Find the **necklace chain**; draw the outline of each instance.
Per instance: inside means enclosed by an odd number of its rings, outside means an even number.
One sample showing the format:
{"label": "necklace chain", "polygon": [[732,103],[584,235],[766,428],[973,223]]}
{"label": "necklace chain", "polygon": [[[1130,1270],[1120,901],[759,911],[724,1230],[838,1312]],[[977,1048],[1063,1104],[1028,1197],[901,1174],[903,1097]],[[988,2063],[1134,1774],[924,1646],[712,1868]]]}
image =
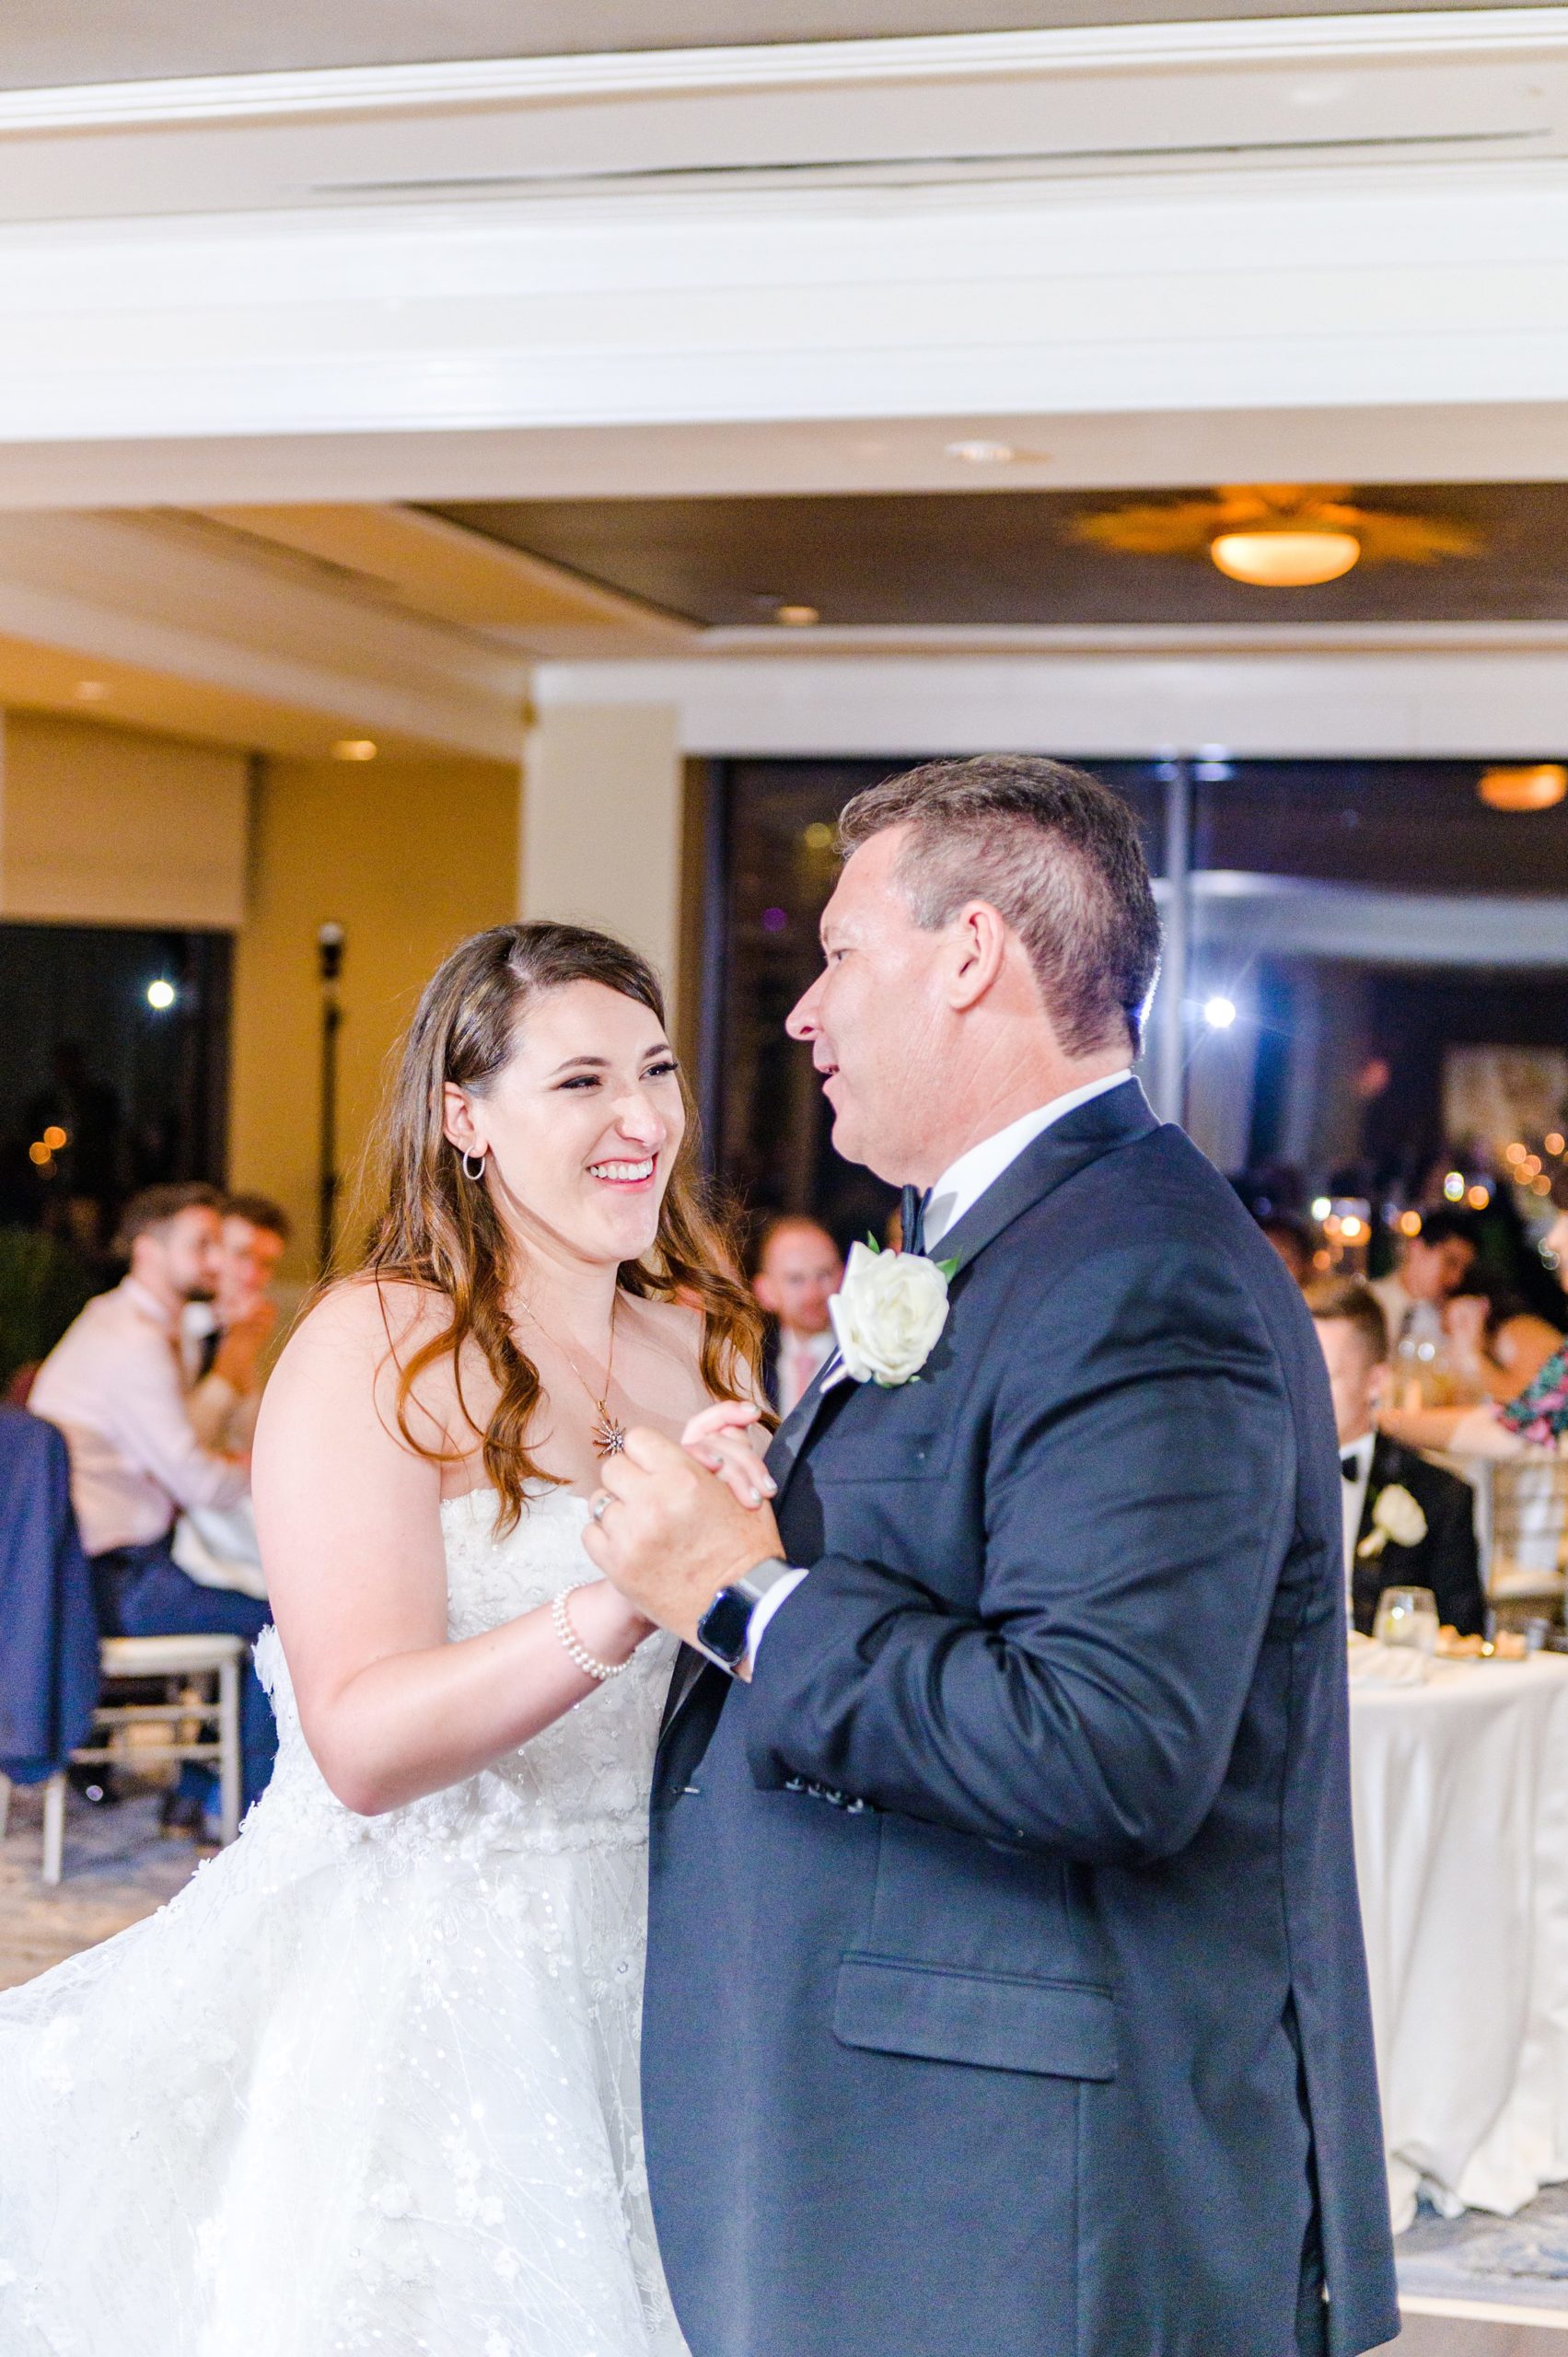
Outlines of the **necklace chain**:
{"label": "necklace chain", "polygon": [[617,1284],[612,1297],[605,1372],[605,1387],[602,1396],[596,1393],[563,1342],[556,1343],[569,1367],[598,1411],[598,1422],[591,1436],[596,1454],[600,1459],[623,1453],[626,1438],[626,1426],[611,1415],[609,1406],[609,1396],[612,1382],[613,1360],[620,1288]]}

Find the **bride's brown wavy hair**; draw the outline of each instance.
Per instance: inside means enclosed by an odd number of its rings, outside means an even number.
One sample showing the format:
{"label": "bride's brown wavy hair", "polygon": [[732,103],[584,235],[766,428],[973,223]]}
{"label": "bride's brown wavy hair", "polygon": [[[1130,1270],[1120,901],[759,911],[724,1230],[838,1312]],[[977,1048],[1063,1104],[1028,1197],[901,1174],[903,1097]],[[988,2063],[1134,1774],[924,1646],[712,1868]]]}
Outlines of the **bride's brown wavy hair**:
{"label": "bride's brown wavy hair", "polygon": [[[543,1393],[538,1369],[518,1344],[506,1310],[517,1255],[484,1183],[470,1180],[444,1131],[444,1086],[451,1083],[482,1097],[512,1058],[518,1024],[540,994],[579,981],[594,981],[646,1007],[664,1028],[663,993],[652,967],[631,948],[601,932],[561,923],[539,922],[499,926],[472,936],[451,953],[422,993],[378,1125],[372,1160],[380,1208],[359,1268],[377,1280],[412,1283],[446,1297],[447,1324],[398,1364],[396,1418],[399,1435],[417,1455],[454,1462],[463,1451],[430,1447],[411,1430],[410,1407],[419,1376],[442,1358],[451,1358],[464,1416],[461,1354],[470,1340],[481,1349],[500,1393],[482,1436],[483,1468],[502,1500],[499,1527],[514,1527],[523,1512],[528,1480],[552,1480],[536,1462],[525,1436]],[[714,1399],[761,1398],[761,1316],[739,1276],[727,1226],[706,1202],[697,1166],[695,1113],[682,1075],[687,1128],[662,1203],[654,1244],[640,1260],[621,1264],[618,1283],[634,1297],[688,1301],[702,1311],[701,1374]]]}

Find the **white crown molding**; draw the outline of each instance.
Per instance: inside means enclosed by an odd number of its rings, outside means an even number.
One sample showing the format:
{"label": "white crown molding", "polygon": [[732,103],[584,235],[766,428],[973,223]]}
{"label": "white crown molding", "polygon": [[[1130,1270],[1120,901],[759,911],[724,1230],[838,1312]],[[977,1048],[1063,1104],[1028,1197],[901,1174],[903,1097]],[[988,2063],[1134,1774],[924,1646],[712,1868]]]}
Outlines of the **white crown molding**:
{"label": "white crown molding", "polygon": [[[336,436],[994,414],[1033,415],[1047,444],[1052,415],[1259,413],[1523,407],[1568,401],[1568,163],[1499,173],[1390,171],[1374,187],[1330,179],[1225,192],[1167,181],[1066,192],[993,192],[989,203],[885,207],[843,199],[680,215],[636,205],[539,215],[504,205],[237,215],[184,221],[53,224],[0,237],[0,445],[321,435]],[[227,496],[203,470],[193,496],[214,505]]]}
{"label": "white crown molding", "polygon": [[1268,65],[1328,67],[1359,64],[1554,58],[1568,52],[1568,7],[1482,6],[1462,11],[1414,11],[1399,15],[1174,22],[807,43],[781,43],[203,76],[0,92],[0,135],[64,130],[341,118],[552,105],[592,99],[847,88],[1117,72]]}
{"label": "white crown molding", "polygon": [[1568,652],[1568,621],[1305,624],[1288,620],[1288,593],[1281,593],[1282,621],[1254,625],[1191,623],[1091,625],[818,626],[804,630],[765,625],[715,627],[704,632],[694,653],[703,660],[753,659],[793,662],[905,656],[932,659],[984,655],[1086,656],[1252,655],[1270,657],[1286,654]]}
{"label": "white crown molding", "polygon": [[535,671],[531,696],[540,711],[558,703],[664,705],[676,711],[683,752],[699,757],[898,757],[1008,749],[1097,758],[1143,758],[1222,747],[1233,753],[1262,757],[1367,757],[1543,758],[1568,755],[1568,677],[1557,644],[1159,648],[820,656],[784,661],[765,656],[604,663],[545,663]]}
{"label": "white crown molding", "polygon": [[[1006,438],[1069,455],[1039,482],[1212,482],[1219,463],[1260,480],[1296,479],[1414,479],[1558,471],[1568,397],[1568,7],[1553,6],[562,58],[0,96],[0,505],[588,495],[598,490],[1002,488],[944,456],[943,442],[1006,417]],[[1126,142],[1137,171],[966,185],[733,188],[721,176],[756,156],[812,168],[838,158],[1028,145]],[[507,189],[508,175],[574,173],[588,176],[575,193]],[[857,458],[892,424],[913,461]],[[1259,124],[1260,151],[1233,170],[1214,159]],[[590,175],[621,167],[653,177],[612,193]],[[693,194],[680,176],[713,168],[717,193]],[[1301,161],[1304,126],[1335,158]],[[1192,151],[1162,157],[1174,123]]]}

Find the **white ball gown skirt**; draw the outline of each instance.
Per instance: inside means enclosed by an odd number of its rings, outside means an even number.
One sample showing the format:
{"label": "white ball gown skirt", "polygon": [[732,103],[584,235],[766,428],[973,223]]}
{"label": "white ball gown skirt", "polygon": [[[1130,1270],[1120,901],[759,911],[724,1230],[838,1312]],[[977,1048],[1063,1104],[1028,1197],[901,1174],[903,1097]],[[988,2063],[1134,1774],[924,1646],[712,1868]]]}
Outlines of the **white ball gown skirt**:
{"label": "white ball gown skirt", "polygon": [[[158,1914],[0,2000],[0,2352],[23,2357],[683,2357],[654,2240],[638,2119],[638,2038],[645,1912],[646,1804],[669,1644],[645,1645],[630,1668],[517,1754],[450,1791],[370,1820],[336,1803],[306,1748],[274,1633],[258,1652],[281,1722],[278,1771],[239,1837]],[[478,1634],[589,1574],[577,1496],[541,1492],[514,1533],[495,1538],[494,1494],[485,1490],[445,1506],[453,1636]]]}

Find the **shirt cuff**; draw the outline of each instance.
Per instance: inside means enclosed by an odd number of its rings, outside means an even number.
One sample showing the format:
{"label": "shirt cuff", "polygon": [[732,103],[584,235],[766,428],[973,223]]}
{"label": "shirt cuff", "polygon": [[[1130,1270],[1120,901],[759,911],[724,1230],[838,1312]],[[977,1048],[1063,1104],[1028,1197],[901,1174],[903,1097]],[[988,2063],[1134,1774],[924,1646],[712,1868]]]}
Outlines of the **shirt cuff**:
{"label": "shirt cuff", "polygon": [[792,1570],[775,1581],[754,1607],[749,1621],[743,1667],[748,1673],[754,1664],[762,1638],[778,1610],[807,1576],[804,1570]]}

